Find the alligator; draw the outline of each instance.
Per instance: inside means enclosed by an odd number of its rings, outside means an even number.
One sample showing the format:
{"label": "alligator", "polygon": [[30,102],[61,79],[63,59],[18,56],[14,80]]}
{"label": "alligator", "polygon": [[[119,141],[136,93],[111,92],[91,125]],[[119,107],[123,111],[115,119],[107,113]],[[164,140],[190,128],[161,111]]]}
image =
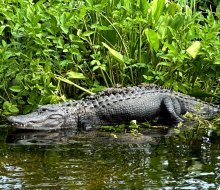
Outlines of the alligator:
{"label": "alligator", "polygon": [[131,87],[113,88],[109,88],[94,95],[88,96],[80,100],[70,101],[62,103],[39,106],[36,111],[25,115],[12,116],[8,117],[8,121],[17,128],[35,130],[53,130],[69,128],[79,131],[90,130],[100,126],[111,125],[124,124],[128,123],[132,120],[136,120],[138,122],[144,122],[156,118],[162,118],[166,121],[170,121],[174,124],[185,121],[182,116],[185,112],[189,112],[203,116],[208,118],[209,117],[220,113],[220,106],[218,105],[208,103],[190,96],[155,85],[145,85],[147,84]]}

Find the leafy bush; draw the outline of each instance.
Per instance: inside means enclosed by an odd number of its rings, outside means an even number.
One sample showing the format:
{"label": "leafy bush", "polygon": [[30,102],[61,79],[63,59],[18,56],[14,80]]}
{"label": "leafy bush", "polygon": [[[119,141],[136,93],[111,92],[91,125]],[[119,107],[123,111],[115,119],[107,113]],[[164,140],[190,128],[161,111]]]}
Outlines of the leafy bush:
{"label": "leafy bush", "polygon": [[[36,108],[38,104],[54,103],[71,98],[77,98],[87,92],[101,90],[105,86],[109,87],[118,84],[126,85],[130,84],[134,85],[143,82],[150,83],[154,82],[187,93],[197,89],[219,93],[219,81],[220,47],[219,30],[220,26],[219,19],[220,15],[209,11],[205,17],[201,12],[192,11],[195,9],[185,6],[184,10],[179,3],[162,0],[154,0],[150,2],[143,0],[135,1],[131,0],[123,1],[116,0],[110,1],[105,0],[51,1],[33,1],[21,0],[9,1],[0,1],[0,77],[0,107],[3,114],[17,113],[21,110],[26,113]],[[85,88],[90,89],[90,91],[86,91]]]}

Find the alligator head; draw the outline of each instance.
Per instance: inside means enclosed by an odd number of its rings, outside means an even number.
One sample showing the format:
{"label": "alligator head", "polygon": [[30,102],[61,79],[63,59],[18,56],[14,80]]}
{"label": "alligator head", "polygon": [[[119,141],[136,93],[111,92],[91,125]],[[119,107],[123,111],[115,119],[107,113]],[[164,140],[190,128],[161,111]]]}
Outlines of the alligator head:
{"label": "alligator head", "polygon": [[66,128],[76,128],[77,124],[77,116],[70,113],[74,111],[72,109],[70,112],[70,107],[66,107],[65,109],[60,105],[46,105],[40,107],[34,112],[24,115],[12,116],[8,117],[8,121],[14,126],[17,128],[23,129],[38,130],[54,130]]}

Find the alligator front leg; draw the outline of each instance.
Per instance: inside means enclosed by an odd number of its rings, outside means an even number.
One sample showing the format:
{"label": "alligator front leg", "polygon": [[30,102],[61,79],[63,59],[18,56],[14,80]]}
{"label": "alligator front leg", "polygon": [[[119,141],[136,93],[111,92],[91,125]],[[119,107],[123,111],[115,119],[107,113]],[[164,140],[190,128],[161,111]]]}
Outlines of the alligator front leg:
{"label": "alligator front leg", "polygon": [[[178,111],[176,107],[175,109],[175,103],[177,108],[178,106],[180,110],[181,109],[179,104],[177,100],[174,100],[174,101],[169,97],[165,97],[167,98],[164,98],[162,103],[163,105],[163,109],[166,109],[162,111],[164,111],[167,112],[173,121],[173,122],[177,123],[182,122],[184,122],[184,118],[183,120],[178,114],[182,113],[181,112],[179,109]],[[178,113],[179,112],[181,113]]]}
{"label": "alligator front leg", "polygon": [[86,113],[88,114],[81,114],[83,115],[79,116],[78,120],[79,128],[80,131],[89,131],[93,129],[94,129],[94,128],[98,123],[97,124],[97,119],[94,115],[96,114]]}

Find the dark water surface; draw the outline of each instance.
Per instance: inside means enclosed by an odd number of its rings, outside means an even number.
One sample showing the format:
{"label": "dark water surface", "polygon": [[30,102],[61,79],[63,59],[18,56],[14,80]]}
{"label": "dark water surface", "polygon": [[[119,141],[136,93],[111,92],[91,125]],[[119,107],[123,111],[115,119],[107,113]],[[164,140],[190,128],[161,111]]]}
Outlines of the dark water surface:
{"label": "dark water surface", "polygon": [[184,131],[177,135],[166,135],[167,131],[163,131],[156,129],[150,132],[151,136],[143,136],[135,137],[131,135],[118,135],[117,138],[109,133],[93,132],[86,134],[75,134],[69,131],[55,132],[37,132],[12,131],[7,128],[0,128],[0,189],[89,189],[163,189],[167,190],[174,189],[217,189],[220,184],[220,136],[207,129],[201,129],[194,127],[193,129]]}

